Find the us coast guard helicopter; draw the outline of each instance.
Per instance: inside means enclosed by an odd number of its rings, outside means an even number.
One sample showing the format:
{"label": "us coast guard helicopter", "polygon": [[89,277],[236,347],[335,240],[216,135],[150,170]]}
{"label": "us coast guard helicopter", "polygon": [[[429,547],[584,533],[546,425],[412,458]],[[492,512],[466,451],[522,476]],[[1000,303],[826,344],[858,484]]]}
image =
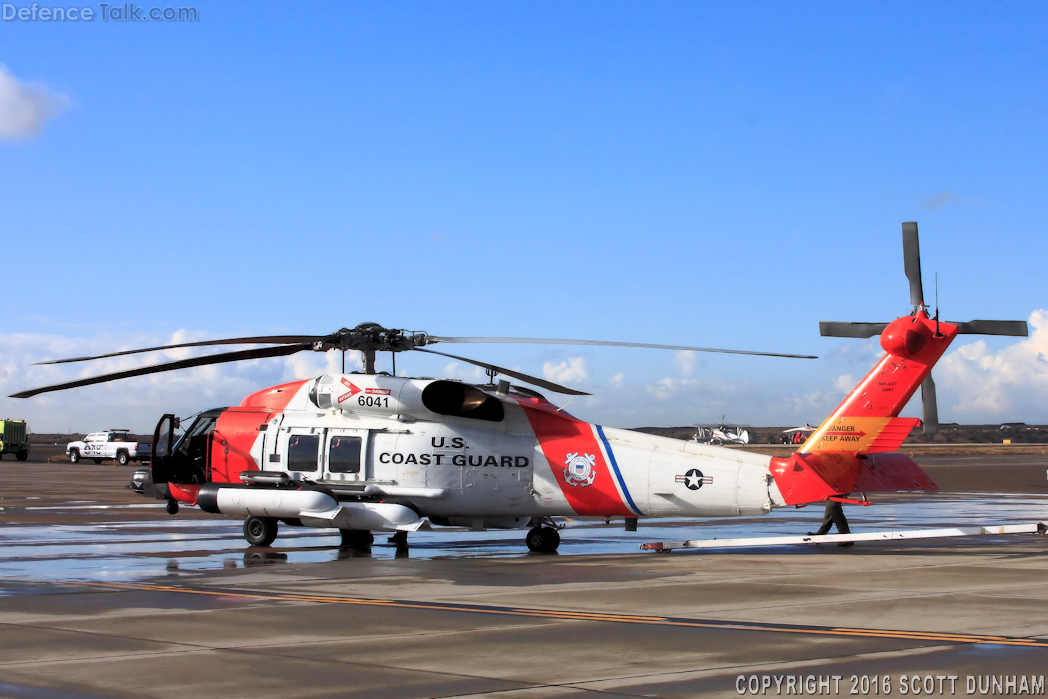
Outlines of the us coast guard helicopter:
{"label": "us coast guard helicopter", "polygon": [[[502,367],[429,349],[433,344],[507,342],[622,346],[804,358],[811,356],[620,342],[513,338],[443,337],[364,324],[323,336],[263,336],[186,343],[49,362],[58,364],[176,348],[246,344],[275,345],[175,361],[26,391],[12,397],[27,398],[37,394],[171,370],[309,351],[362,351],[364,372],[329,374],[259,390],[235,406],[201,412],[179,437],[180,419],[168,413],[159,420],[154,433],[150,470],[137,472],[133,487],[144,496],[165,500],[172,515],[182,506],[197,506],[207,512],[244,518],[244,536],[251,545],[268,546],[276,539],[279,525],[339,529],[345,546],[370,546],[374,531],[393,532],[396,544],[424,525],[528,529],[525,541],[531,551],[556,551],[560,538],[554,518],[569,516],[625,517],[629,528],[641,517],[696,517],[765,514],[776,508],[827,501],[864,502],[870,493],[936,490],[936,486],[910,457],[894,452],[920,420],[897,416],[959,332],[1026,334],[1025,322],[992,321],[952,324],[930,317],[920,286],[915,224],[904,224],[904,248],[915,301],[912,313],[876,327],[886,354],[793,456],[778,458],[585,423],[556,406],[536,391],[494,378],[500,374],[555,393],[582,396],[583,392]],[[374,371],[377,351],[431,353],[484,367],[493,383],[475,385],[453,380],[398,377]],[[906,225],[913,225],[913,243],[907,242]],[[842,335],[847,324],[833,324]]]}

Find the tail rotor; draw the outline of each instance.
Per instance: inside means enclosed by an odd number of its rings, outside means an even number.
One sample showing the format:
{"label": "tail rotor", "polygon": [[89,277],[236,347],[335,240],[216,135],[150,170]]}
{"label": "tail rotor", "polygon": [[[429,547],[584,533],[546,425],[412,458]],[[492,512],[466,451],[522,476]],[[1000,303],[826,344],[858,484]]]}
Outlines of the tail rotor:
{"label": "tail rotor", "polygon": [[[902,238],[905,275],[908,279],[910,291],[911,315],[916,315],[921,312],[927,313],[928,308],[924,300],[919,247],[918,226],[916,222],[903,222],[902,227]],[[950,322],[958,326],[960,334],[997,335],[1023,337],[1028,336],[1028,327],[1026,321],[973,320],[968,322]],[[830,337],[866,338],[881,334],[888,323],[820,322],[820,335]],[[930,375],[921,383],[924,432],[930,435],[938,431],[937,401],[934,381]],[[937,278],[936,274],[935,306],[936,336],[938,332],[939,315],[938,310]]]}

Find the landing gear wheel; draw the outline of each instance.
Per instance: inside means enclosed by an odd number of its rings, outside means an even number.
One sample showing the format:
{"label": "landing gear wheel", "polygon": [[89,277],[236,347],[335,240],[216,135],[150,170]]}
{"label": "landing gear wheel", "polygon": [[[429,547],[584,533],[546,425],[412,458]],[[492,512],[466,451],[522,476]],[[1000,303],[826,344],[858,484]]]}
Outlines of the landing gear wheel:
{"label": "landing gear wheel", "polygon": [[356,530],[344,529],[340,530],[341,536],[341,545],[346,547],[355,548],[366,548],[371,546],[374,541],[374,537],[369,530]]}
{"label": "landing gear wheel", "polygon": [[388,539],[389,543],[394,544],[398,549],[403,548],[407,548],[408,544],[407,539],[407,531],[397,531]]}
{"label": "landing gear wheel", "polygon": [[121,451],[116,455],[116,460],[119,465],[124,466],[128,464],[130,459],[126,452]]}
{"label": "landing gear wheel", "polygon": [[70,451],[70,460],[72,464],[78,464],[81,459],[80,453],[76,450]]}
{"label": "landing gear wheel", "polygon": [[94,458],[93,460],[95,464],[101,464],[103,460],[104,459],[98,458]]}
{"label": "landing gear wheel", "polygon": [[263,547],[271,545],[277,536],[278,528],[278,523],[276,518],[250,516],[245,519],[244,526],[244,532],[245,538],[250,545]]}
{"label": "landing gear wheel", "polygon": [[16,455],[16,460],[25,462],[28,458],[28,452],[18,452]]}
{"label": "landing gear wheel", "polygon": [[171,499],[167,501],[166,508],[167,514],[173,515],[177,514],[179,510],[179,505],[177,501]]}
{"label": "landing gear wheel", "polygon": [[560,541],[560,537],[557,530],[549,527],[535,527],[528,532],[525,541],[530,551],[537,552],[547,553],[556,551],[559,546]]}

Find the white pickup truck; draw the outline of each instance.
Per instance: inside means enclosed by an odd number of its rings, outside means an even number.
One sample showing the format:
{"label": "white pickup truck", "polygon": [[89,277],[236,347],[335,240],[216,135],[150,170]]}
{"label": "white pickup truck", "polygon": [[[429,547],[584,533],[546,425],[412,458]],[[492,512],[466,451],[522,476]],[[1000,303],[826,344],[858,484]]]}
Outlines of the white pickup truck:
{"label": "white pickup truck", "polygon": [[131,461],[148,459],[150,454],[150,444],[140,444],[130,438],[127,430],[110,430],[89,434],[81,440],[74,441],[67,444],[66,453],[72,463],[76,464],[83,458],[92,458],[97,465],[104,459],[114,459],[119,465],[125,465]]}

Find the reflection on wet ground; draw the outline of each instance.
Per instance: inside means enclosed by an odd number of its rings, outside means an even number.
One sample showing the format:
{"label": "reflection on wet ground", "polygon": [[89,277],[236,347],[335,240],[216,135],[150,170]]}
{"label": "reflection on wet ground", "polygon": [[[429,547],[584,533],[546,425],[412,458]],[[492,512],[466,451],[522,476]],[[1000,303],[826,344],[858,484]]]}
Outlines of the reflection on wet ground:
{"label": "reflection on wet ground", "polygon": [[[415,559],[509,557],[530,555],[523,544],[524,531],[474,531],[456,528],[440,528],[409,534],[410,549],[399,549],[388,541],[388,534],[377,534],[374,546],[363,551],[339,547],[339,532],[282,526],[275,546],[269,549],[249,548],[244,540],[240,520],[178,518],[146,520],[133,519],[141,507],[163,508],[163,504],[108,506],[72,504],[47,510],[84,513],[84,523],[73,525],[0,524],[0,576],[63,580],[132,580],[161,575],[247,566],[330,561],[360,557],[393,558],[408,556]],[[765,517],[642,520],[638,532],[624,532],[621,522],[565,520],[559,555],[639,554],[639,544],[649,541],[799,535],[815,530],[822,518],[821,505],[804,508],[778,510]],[[846,511],[854,532],[947,527],[946,526],[1029,523],[1048,519],[1048,496],[1032,495],[951,494],[934,496],[900,496],[883,500],[870,507],[847,507]],[[128,521],[91,522],[92,511],[126,511]],[[777,548],[783,554],[811,551],[807,546]]]}

